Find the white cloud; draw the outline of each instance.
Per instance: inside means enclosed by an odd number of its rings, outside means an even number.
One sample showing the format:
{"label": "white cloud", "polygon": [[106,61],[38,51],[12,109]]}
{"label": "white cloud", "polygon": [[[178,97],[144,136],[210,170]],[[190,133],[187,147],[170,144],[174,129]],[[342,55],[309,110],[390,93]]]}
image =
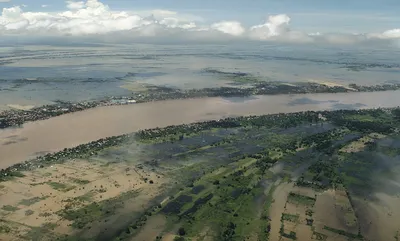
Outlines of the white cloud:
{"label": "white cloud", "polygon": [[46,5],[44,4],[40,6],[43,8],[45,8],[49,6],[50,5]]}
{"label": "white cloud", "polygon": [[244,34],[245,30],[242,26],[240,22],[232,21],[224,21],[213,24],[212,24],[211,28],[215,30],[217,30],[226,34],[232,35],[235,36],[240,36]]}
{"label": "white cloud", "polygon": [[288,16],[284,14],[280,14],[280,15],[269,16],[269,17],[266,23],[261,25],[258,25],[251,27],[250,32],[250,36],[257,39],[264,40],[285,34],[289,32],[289,23],[291,19]]}
{"label": "white cloud", "polygon": [[[203,18],[189,14],[182,14],[177,12],[159,9],[148,11],[114,11],[98,0],[87,0],[85,1],[66,1],[66,11],[60,12],[25,12],[18,6],[4,8],[0,16],[0,35],[16,35],[14,34],[41,36],[83,36],[100,35],[105,38],[114,39],[118,36],[122,38],[132,40],[136,38],[150,38],[166,40],[171,39],[175,40],[182,39],[198,41],[232,41],[233,39],[242,40],[273,41],[284,41],[305,43],[314,42],[324,42],[338,44],[351,44],[360,42],[377,41],[389,41],[400,40],[400,29],[393,29],[378,33],[356,34],[324,33],[320,32],[308,33],[290,28],[291,18],[284,14],[269,16],[264,24],[255,25],[247,29],[238,21],[223,21],[207,25]],[[42,5],[43,9],[48,5]]]}
{"label": "white cloud", "polygon": [[2,14],[2,18],[3,22],[7,21],[12,22],[17,19],[20,19],[20,17],[22,13],[22,9],[18,6],[10,8],[3,8]]}
{"label": "white cloud", "polygon": [[82,1],[77,2],[75,1],[66,1],[67,5],[67,8],[73,10],[77,9],[81,9],[85,7],[85,3]]}
{"label": "white cloud", "polygon": [[131,14],[138,15],[144,18],[151,16],[155,19],[157,20],[161,20],[165,18],[170,18],[172,17],[184,22],[194,22],[192,21],[199,22],[204,22],[204,18],[190,14],[184,14],[173,11],[167,10],[157,9],[153,9],[155,10],[139,11],[134,11],[130,12]]}
{"label": "white cloud", "polygon": [[400,29],[394,29],[390,30],[383,32],[380,36],[381,38],[390,39],[400,39]]}
{"label": "white cloud", "polygon": [[0,0],[0,3],[10,2],[10,0]]}
{"label": "white cloud", "polygon": [[365,41],[367,39],[366,36],[362,35],[354,34],[355,35],[345,34],[340,34],[337,33],[333,34],[328,34],[320,35],[320,39],[321,38],[327,42],[329,43],[342,44],[353,44],[359,42]]}

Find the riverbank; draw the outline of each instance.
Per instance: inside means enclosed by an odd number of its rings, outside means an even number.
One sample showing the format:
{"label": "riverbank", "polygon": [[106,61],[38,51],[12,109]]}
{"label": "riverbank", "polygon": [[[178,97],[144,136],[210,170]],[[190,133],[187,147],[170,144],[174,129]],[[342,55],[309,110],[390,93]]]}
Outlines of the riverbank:
{"label": "riverbank", "polygon": [[388,91],[386,92],[357,93],[323,94],[261,96],[252,99],[244,98],[222,98],[218,97],[150,102],[133,105],[111,106],[103,106],[39,121],[26,123],[20,128],[9,128],[0,131],[0,168],[5,168],[32,158],[48,153],[52,153],[103,138],[135,132],[139,130],[172,125],[186,124],[201,121],[216,120],[227,117],[297,112],[302,111],[314,111],[350,108],[362,109],[384,107],[397,107],[400,102],[400,91]]}
{"label": "riverbank", "polygon": [[365,92],[391,91],[400,89],[400,84],[368,86],[359,86],[351,83],[349,87],[334,85],[309,82],[303,83],[288,84],[277,82],[259,82],[250,87],[243,88],[223,87],[215,88],[193,89],[186,90],[155,86],[147,86],[145,91],[139,92],[131,96],[109,97],[99,100],[76,103],[72,102],[58,101],[54,104],[37,107],[26,110],[16,109],[4,111],[0,113],[0,129],[19,126],[28,122],[42,120],[62,115],[81,111],[97,107],[122,105],[151,102],[158,101],[196,98],[219,97],[247,97],[255,95],[263,95],[302,94]]}

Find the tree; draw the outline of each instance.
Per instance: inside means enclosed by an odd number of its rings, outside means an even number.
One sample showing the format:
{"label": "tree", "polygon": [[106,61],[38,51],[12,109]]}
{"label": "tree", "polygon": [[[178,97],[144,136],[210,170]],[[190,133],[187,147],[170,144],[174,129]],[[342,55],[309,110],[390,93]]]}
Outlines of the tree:
{"label": "tree", "polygon": [[227,241],[233,240],[232,239],[235,234],[235,230],[236,226],[234,223],[230,222],[227,225],[226,229],[223,233],[222,236],[222,240]]}
{"label": "tree", "polygon": [[179,227],[178,233],[180,236],[184,236],[186,233],[185,229],[182,227],[180,229]]}
{"label": "tree", "polygon": [[400,119],[400,108],[395,108],[397,109],[393,109],[392,112],[392,113],[396,119]]}

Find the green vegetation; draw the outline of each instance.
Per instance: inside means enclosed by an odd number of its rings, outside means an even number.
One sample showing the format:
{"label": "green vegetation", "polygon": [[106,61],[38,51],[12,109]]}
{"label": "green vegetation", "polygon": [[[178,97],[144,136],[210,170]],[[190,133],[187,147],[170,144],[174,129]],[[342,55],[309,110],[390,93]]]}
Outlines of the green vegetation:
{"label": "green vegetation", "polygon": [[2,208],[2,210],[10,212],[14,212],[18,210],[19,210],[19,208],[14,206],[8,205],[4,205]]}
{"label": "green vegetation", "polygon": [[280,228],[280,235],[283,237],[294,240],[297,240],[296,232],[292,231],[291,231],[288,233],[287,234],[284,230],[284,225],[282,224]]}
{"label": "green vegetation", "polygon": [[284,221],[294,222],[294,223],[298,221],[299,217],[299,215],[288,214],[286,213],[282,213],[282,215],[281,220]]}
{"label": "green vegetation", "polygon": [[46,213],[41,213],[37,216],[42,217],[48,217],[52,216],[52,214],[48,212],[44,212]]}
{"label": "green vegetation", "polygon": [[131,191],[122,194],[114,198],[105,200],[100,202],[93,202],[86,206],[82,207],[75,208],[73,204],[67,205],[64,209],[57,213],[59,215],[65,219],[73,221],[72,227],[79,229],[83,228],[94,221],[98,221],[111,216],[115,214],[117,210],[124,207],[124,201],[128,200],[136,196],[139,193],[136,191]]}
{"label": "green vegetation", "polygon": [[[356,183],[349,178],[357,180],[362,177],[354,174],[361,172],[365,176],[364,164],[361,158],[355,158],[359,154],[339,153],[340,148],[357,139],[361,133],[381,133],[389,130],[382,127],[382,119],[392,130],[395,125],[393,117],[385,111],[376,110],[321,112],[304,112],[300,113],[230,118],[218,121],[212,121],[139,131],[136,135],[122,137],[130,144],[133,138],[141,145],[153,151],[149,161],[144,162],[144,166],[155,170],[174,169],[174,176],[180,189],[159,208],[152,208],[140,217],[132,222],[114,240],[128,240],[136,235],[147,223],[149,215],[163,214],[167,216],[169,223],[179,223],[186,232],[176,238],[186,240],[197,237],[205,230],[211,235],[219,240],[241,240],[245,238],[256,237],[262,240],[268,240],[271,227],[269,212],[275,187],[272,183],[278,176],[285,179],[304,164],[308,164],[295,184],[313,189],[318,192],[330,188],[349,188]],[[64,211],[63,217],[74,222],[73,227],[84,228],[93,220],[110,215],[123,206],[102,206],[105,204],[95,203],[84,207]],[[314,228],[313,209],[316,198],[299,194],[291,191],[287,198],[287,202],[307,207],[305,211],[307,227]],[[299,223],[300,216],[282,212],[281,221]],[[271,173],[270,169],[278,162],[287,163],[284,172],[278,175]],[[283,225],[280,235],[293,240],[297,239],[296,233],[292,231],[285,234]],[[314,232],[313,237],[318,240],[328,239],[326,235]],[[90,194],[75,199],[90,202]],[[261,184],[266,182],[270,185],[267,194]],[[306,128],[321,128],[316,132],[306,132]],[[205,156],[208,160],[197,162],[192,161]],[[159,161],[166,157],[171,158],[168,162]],[[324,116],[328,120],[321,120],[320,116]],[[103,212],[108,209],[108,214]],[[366,143],[367,147],[372,144]]]}
{"label": "green vegetation", "polygon": [[[23,177],[21,171],[28,170],[58,163],[62,163],[68,160],[76,158],[86,158],[95,155],[100,151],[110,147],[132,142],[135,138],[144,142],[155,141],[160,137],[162,142],[167,140],[175,142],[177,137],[179,141],[205,130],[221,129],[245,127],[260,128],[288,128],[298,126],[304,124],[324,124],[320,117],[323,116],[328,120],[336,125],[345,127],[353,131],[385,133],[391,133],[396,126],[393,117],[389,114],[396,109],[378,109],[376,110],[354,110],[324,111],[318,112],[310,111],[295,113],[229,118],[217,121],[210,121],[177,126],[171,126],[164,128],[158,128],[140,131],[138,133],[119,136],[110,137],[91,142],[74,148],[67,148],[60,152],[52,154],[48,154],[26,162],[27,163],[21,163],[0,171],[0,181],[6,181],[14,177]],[[323,139],[328,133],[321,136],[315,135],[314,139],[306,139],[300,144],[296,141],[292,143],[285,143],[285,149],[294,150],[305,145],[317,144],[318,150],[325,150],[330,155],[332,151],[330,139],[338,138],[345,133],[339,132],[327,140]],[[357,119],[359,116],[372,116],[374,121],[371,121],[370,117],[365,121]],[[348,118],[352,115],[358,115],[354,117]]]}
{"label": "green vegetation", "polygon": [[58,191],[67,192],[74,189],[76,187],[74,186],[68,185],[63,183],[55,182],[48,182],[47,184],[53,188],[54,189]]}
{"label": "green vegetation", "polygon": [[390,156],[391,157],[395,157],[399,155],[400,155],[400,148],[396,148],[388,146],[379,147],[379,150],[377,146],[372,143],[370,144],[374,145],[373,149],[374,151],[378,151],[385,154],[386,155]]}
{"label": "green vegetation", "polygon": [[59,235],[55,234],[53,231],[57,226],[57,224],[51,223],[44,223],[42,226],[38,227],[29,227],[29,231],[20,236],[23,238],[27,240],[57,240],[59,239]]}
{"label": "green vegetation", "polygon": [[313,214],[313,210],[309,209],[306,210],[306,215],[308,216],[312,216]]}
{"label": "green vegetation", "polygon": [[56,223],[52,223],[49,222],[45,223],[42,225],[41,226],[42,228],[50,230],[54,230],[58,225]]}
{"label": "green vegetation", "polygon": [[272,186],[271,186],[267,195],[264,203],[263,206],[261,217],[259,236],[259,239],[264,240],[269,240],[269,235],[271,228],[271,226],[269,216],[269,210],[271,205],[273,201],[273,194],[275,190],[276,186],[274,185]]}
{"label": "green vegetation", "polygon": [[4,225],[0,225],[0,235],[2,233],[6,234],[11,232],[11,228],[8,226]]}
{"label": "green vegetation", "polygon": [[323,241],[327,239],[328,237],[327,235],[319,233],[314,231],[313,234],[314,239],[317,240]]}
{"label": "green vegetation", "polygon": [[[181,227],[185,232],[185,237],[194,237],[201,229],[208,228],[222,240],[238,240],[242,237],[246,237],[263,232],[266,236],[269,231],[269,225],[260,229],[267,221],[265,216],[254,219],[255,214],[268,208],[271,198],[263,197],[262,188],[258,186],[261,176],[250,170],[257,170],[252,159],[245,158],[236,161],[227,167],[222,167],[215,172],[204,175],[189,186],[190,188],[182,190],[179,194],[172,198],[159,209],[155,209],[155,213],[159,212],[165,215],[168,215],[168,219],[177,221],[178,219],[184,225]],[[140,218],[141,222],[130,226],[129,232],[120,233],[119,240],[126,240],[129,234],[134,235],[137,228],[144,225],[147,219]],[[263,199],[262,205],[257,208],[254,204],[254,198]],[[183,232],[178,233],[182,236]],[[245,175],[248,171],[249,175]]]}
{"label": "green vegetation", "polygon": [[[16,171],[30,170],[38,166],[64,162],[82,156],[92,162],[101,160],[102,167],[116,170],[113,164],[129,164],[126,173],[128,180],[133,170],[140,174],[141,182],[152,182],[151,189],[162,183],[156,195],[152,194],[150,202],[133,211],[129,209],[144,196],[136,199],[142,190],[132,191],[101,202],[94,202],[94,195],[110,190],[109,186],[94,189],[62,201],[64,209],[54,213],[39,213],[40,217],[56,215],[70,221],[77,233],[92,237],[104,236],[104,240],[132,240],[151,226],[160,226],[156,240],[160,240],[167,234],[177,235],[176,240],[204,240],[208,238],[215,240],[268,240],[272,232],[292,240],[300,239],[298,228],[310,229],[314,240],[328,240],[328,235],[316,232],[317,214],[321,210],[313,208],[321,192],[328,190],[345,191],[352,205],[352,197],[368,201],[368,194],[377,190],[381,183],[387,184],[397,176],[398,165],[395,159],[400,152],[398,131],[399,125],[397,112],[392,109],[374,109],[376,110],[306,112],[260,116],[237,117],[191,124],[144,130],[131,134],[101,140],[85,145],[35,159],[32,165],[16,167]],[[342,147],[376,133],[380,138],[372,137],[363,143],[366,148],[354,153],[340,151]],[[358,217],[354,215],[354,208],[346,204],[342,219],[353,225],[359,223]],[[362,239],[361,235],[325,226],[325,230],[353,239]],[[47,182],[50,187],[63,192],[74,189],[72,185],[56,182]],[[22,205],[29,206],[43,199],[37,197],[20,201]],[[71,183],[77,186],[89,184],[90,180],[70,179]],[[152,221],[155,216],[165,218],[165,223],[156,224]],[[273,205],[275,194],[281,205]],[[51,230],[55,226],[47,223],[45,229]],[[280,227],[271,227],[278,218]],[[299,211],[292,211],[293,203]],[[116,219],[121,214],[126,220]],[[389,194],[390,188],[381,191]],[[285,192],[278,188],[288,188]],[[282,208],[290,203],[290,208]],[[76,237],[67,237],[72,241]],[[6,170],[0,174],[8,174]],[[119,224],[115,228],[114,221]]]}
{"label": "green vegetation", "polygon": [[25,212],[25,216],[29,216],[34,214],[34,211],[32,210],[26,210]]}
{"label": "green vegetation", "polygon": [[233,84],[255,84],[264,81],[259,78],[250,74],[242,72],[230,72],[222,71],[210,68],[207,68],[202,71],[209,74],[213,74],[218,76],[223,80],[232,81]]}
{"label": "green vegetation", "polygon": [[83,195],[79,196],[73,199],[79,202],[91,202],[93,197],[96,193],[97,192],[90,191],[92,192],[89,192]]}
{"label": "green vegetation", "polygon": [[29,206],[30,206],[36,203],[46,199],[47,197],[48,199],[48,196],[44,196],[42,197],[35,197],[28,199],[24,199],[19,202],[20,205]]}
{"label": "green vegetation", "polygon": [[308,82],[300,82],[291,84],[287,84],[280,82],[272,82],[250,74],[241,72],[229,72],[212,69],[204,69],[203,73],[214,74],[230,82],[235,85],[250,85],[245,88],[227,87],[223,87],[196,89],[181,89],[150,85],[144,87],[147,91],[135,91],[134,95],[116,97],[112,96],[96,101],[88,101],[75,103],[57,100],[54,104],[36,107],[30,110],[7,110],[0,113],[0,129],[21,125],[27,122],[32,121],[42,120],[61,115],[80,111],[100,106],[129,104],[129,100],[135,100],[135,103],[140,103],[161,100],[182,99],[208,97],[248,97],[254,95],[265,95],[318,93],[335,93],[358,92],[367,92],[396,90],[400,89],[400,84],[387,84],[371,86],[361,86],[354,84],[349,85],[350,88],[342,86],[330,86],[323,84]]}
{"label": "green vegetation", "polygon": [[287,199],[289,203],[298,204],[307,206],[311,207],[314,206],[316,199],[314,198],[302,195],[296,193],[290,192]]}
{"label": "green vegetation", "polygon": [[4,175],[0,175],[0,182],[2,182],[12,180],[15,178],[18,178],[26,176],[22,173],[23,172],[12,170],[7,171],[9,172],[2,174]]}
{"label": "green vegetation", "polygon": [[362,236],[363,235],[358,234],[354,234],[341,230],[326,226],[324,226],[324,229],[341,235],[344,236],[348,237],[348,238],[360,240],[364,240]]}
{"label": "green vegetation", "polygon": [[84,185],[90,183],[90,181],[86,180],[73,178],[72,181],[77,184],[80,185]]}

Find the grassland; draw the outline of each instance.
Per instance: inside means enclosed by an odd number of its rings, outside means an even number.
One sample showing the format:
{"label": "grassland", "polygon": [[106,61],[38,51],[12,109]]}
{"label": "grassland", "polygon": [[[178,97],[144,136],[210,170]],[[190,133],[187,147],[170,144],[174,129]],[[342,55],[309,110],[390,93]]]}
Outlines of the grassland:
{"label": "grassland", "polygon": [[[0,239],[11,240],[60,240],[284,240],[397,240],[399,231],[400,212],[397,207],[399,202],[400,139],[396,112],[385,110],[365,110],[312,113],[289,117],[281,115],[233,119],[143,131],[123,138],[111,144],[100,147],[94,143],[95,152],[88,147],[80,147],[84,154],[70,150],[55,162],[40,163],[39,168],[29,168],[18,170],[14,175],[1,179],[0,198],[1,204]],[[48,161],[52,157],[48,156],[43,159]]]}

